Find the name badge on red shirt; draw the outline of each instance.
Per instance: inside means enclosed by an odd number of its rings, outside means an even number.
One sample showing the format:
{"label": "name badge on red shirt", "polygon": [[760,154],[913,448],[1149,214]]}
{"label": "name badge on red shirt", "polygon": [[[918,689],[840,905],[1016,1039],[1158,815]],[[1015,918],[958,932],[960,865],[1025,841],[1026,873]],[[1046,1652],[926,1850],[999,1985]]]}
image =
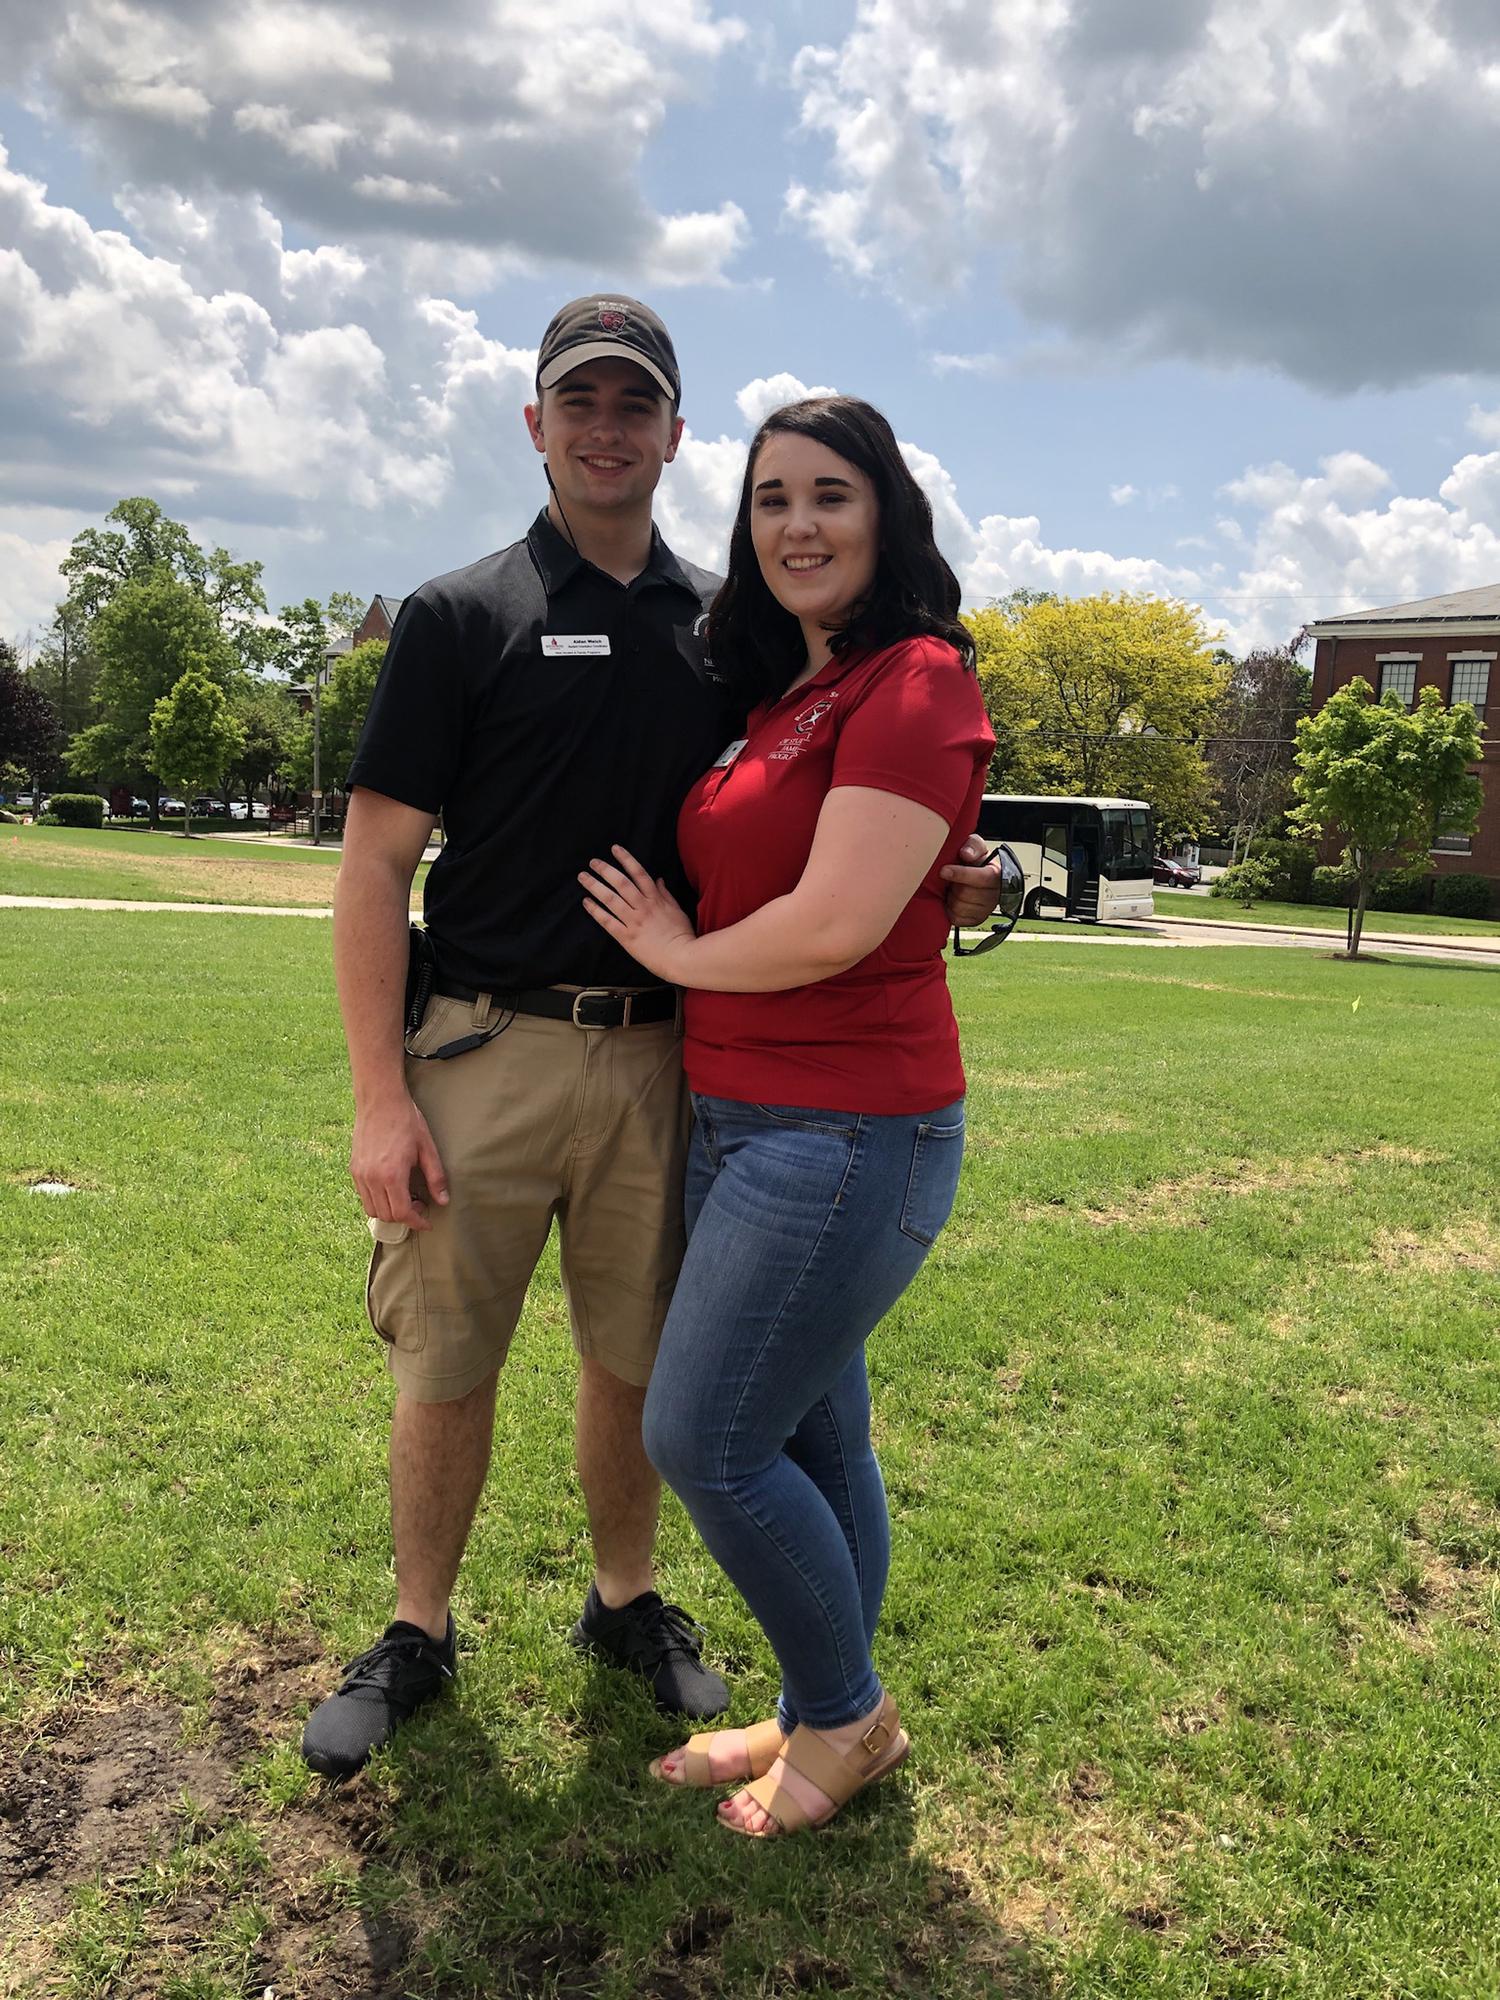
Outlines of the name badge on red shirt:
{"label": "name badge on red shirt", "polygon": [[746,746],[748,738],[741,738],[729,743],[710,768],[715,770],[726,769],[732,765]]}

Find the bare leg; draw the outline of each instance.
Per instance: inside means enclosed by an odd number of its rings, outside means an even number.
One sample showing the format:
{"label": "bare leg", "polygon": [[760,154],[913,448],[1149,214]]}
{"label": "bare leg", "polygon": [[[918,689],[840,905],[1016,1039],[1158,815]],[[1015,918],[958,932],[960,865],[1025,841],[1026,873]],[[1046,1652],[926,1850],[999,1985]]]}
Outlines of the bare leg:
{"label": "bare leg", "polygon": [[576,1416],[576,1454],[594,1548],[598,1594],[608,1608],[617,1609],[655,1586],[652,1559],[660,1500],[660,1481],[645,1452],[640,1428],[646,1390],[623,1381],[598,1362],[585,1357],[581,1365]]}
{"label": "bare leg", "polygon": [[398,1394],[392,1426],[390,1449],[391,1509],[398,1591],[396,1617],[425,1629],[435,1640],[444,1637],[450,1596],[485,1478],[491,1450],[498,1370],[462,1398],[442,1403],[422,1403]]}

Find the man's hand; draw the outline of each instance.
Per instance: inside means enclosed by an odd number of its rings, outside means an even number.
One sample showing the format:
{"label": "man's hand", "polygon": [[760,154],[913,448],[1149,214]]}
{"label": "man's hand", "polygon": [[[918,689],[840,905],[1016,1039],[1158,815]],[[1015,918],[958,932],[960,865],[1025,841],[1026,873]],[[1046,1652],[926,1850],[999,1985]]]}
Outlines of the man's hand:
{"label": "man's hand", "polygon": [[985,922],[998,906],[1002,883],[999,861],[988,859],[989,847],[977,832],[968,836],[960,849],[957,863],[944,866],[939,873],[950,885],[945,901],[950,923],[969,929]]}
{"label": "man's hand", "polygon": [[354,1125],[350,1171],[367,1216],[422,1231],[432,1227],[427,1211],[428,1200],[444,1206],[450,1197],[446,1175],[427,1123],[409,1094],[375,1110],[358,1110]]}

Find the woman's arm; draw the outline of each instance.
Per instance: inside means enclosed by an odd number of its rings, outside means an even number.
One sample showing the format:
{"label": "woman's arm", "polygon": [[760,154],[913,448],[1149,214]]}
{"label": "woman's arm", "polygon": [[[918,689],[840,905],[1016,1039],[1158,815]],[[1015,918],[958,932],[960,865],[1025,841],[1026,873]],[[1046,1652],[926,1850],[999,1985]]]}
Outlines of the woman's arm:
{"label": "woman's arm", "polygon": [[776,991],[813,983],[849,969],[881,944],[953,835],[940,814],[896,794],[859,786],[837,786],[824,799],[808,861],[797,887],[728,928],[699,937],[662,883],[652,881],[625,849],[614,847],[615,864],[594,860],[581,876],[588,912],[641,964],[665,981],[702,990],[745,992]]}

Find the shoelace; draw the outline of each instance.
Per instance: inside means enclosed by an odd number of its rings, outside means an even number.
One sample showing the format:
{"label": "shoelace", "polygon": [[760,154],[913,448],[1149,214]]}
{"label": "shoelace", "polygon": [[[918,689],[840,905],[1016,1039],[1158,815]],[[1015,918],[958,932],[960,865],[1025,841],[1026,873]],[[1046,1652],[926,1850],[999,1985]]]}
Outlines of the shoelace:
{"label": "shoelace", "polygon": [[701,1657],[701,1635],[703,1628],[678,1605],[663,1602],[659,1609],[653,1608],[642,1617],[642,1624],[647,1626],[651,1637],[658,1641],[658,1648],[645,1662],[646,1670],[650,1671],[674,1653],[684,1653],[696,1663]]}
{"label": "shoelace", "polygon": [[348,1663],[339,1692],[345,1695],[362,1690],[389,1692],[395,1687],[403,1668],[416,1666],[426,1654],[445,1678],[452,1678],[452,1670],[439,1658],[434,1641],[413,1637],[382,1638],[371,1648]]}

